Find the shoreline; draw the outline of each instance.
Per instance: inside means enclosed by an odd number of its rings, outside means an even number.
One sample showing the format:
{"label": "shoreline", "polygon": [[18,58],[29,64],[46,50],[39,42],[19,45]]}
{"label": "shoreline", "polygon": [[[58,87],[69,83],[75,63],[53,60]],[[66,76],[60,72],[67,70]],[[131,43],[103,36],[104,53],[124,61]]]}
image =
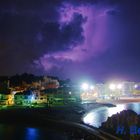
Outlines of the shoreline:
{"label": "shoreline", "polygon": [[[71,110],[71,108],[63,108],[65,110],[61,110],[62,108],[62,107],[58,107],[56,108],[49,108],[48,110],[45,108],[24,108],[12,109],[0,110],[0,124],[5,125],[11,125],[16,126],[27,127],[40,128],[38,129],[44,128],[44,129],[53,131],[61,134],[63,133],[67,135],[69,137],[74,136],[72,137],[77,137],[77,136],[82,139],[87,137],[94,138],[94,132],[92,135],[91,131],[93,132],[97,130],[95,128],[83,123],[81,120],[82,116],[82,113],[76,113],[75,110]],[[63,116],[61,116],[61,113],[63,113]],[[77,106],[76,109],[78,108]],[[67,117],[69,118],[64,118]]]}
{"label": "shoreline", "polygon": [[129,98],[131,99],[127,99],[113,100],[97,100],[97,103],[108,103],[109,102],[111,104],[117,105],[118,104],[122,104],[133,103],[137,102],[136,103],[140,102],[140,98]]}
{"label": "shoreline", "polygon": [[23,121],[34,122],[34,119],[38,119],[36,117],[46,118],[55,120],[59,120],[59,121],[63,120],[80,123],[82,122],[83,115],[84,115],[91,111],[101,107],[114,107],[114,105],[113,104],[105,103],[97,103],[93,102],[95,103],[89,103],[76,105],[72,106],[68,106],[50,107],[35,108],[17,107],[9,107],[0,110],[0,122],[15,121]]}
{"label": "shoreline", "polygon": [[90,129],[93,131],[98,131],[98,128],[95,127],[84,123],[82,120],[83,116],[84,115],[89,112],[93,110],[97,109],[101,107],[114,107],[114,105],[109,103],[94,103],[96,102],[92,103],[82,104],[81,105],[65,107],[42,108],[12,108],[10,109],[0,110],[0,124],[7,125],[12,125],[17,126],[17,125],[25,127],[44,128],[47,130],[53,130],[60,133],[67,133],[67,135],[72,135],[77,136],[77,132],[78,133],[78,136],[84,135],[82,136],[87,136],[87,135],[91,137],[95,135],[89,132],[89,128]]}

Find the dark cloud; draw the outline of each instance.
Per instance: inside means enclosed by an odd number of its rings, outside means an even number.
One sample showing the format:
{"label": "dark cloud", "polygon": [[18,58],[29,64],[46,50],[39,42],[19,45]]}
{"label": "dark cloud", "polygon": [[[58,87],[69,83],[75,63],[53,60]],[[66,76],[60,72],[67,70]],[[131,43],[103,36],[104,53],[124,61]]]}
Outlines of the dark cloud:
{"label": "dark cloud", "polygon": [[0,70],[1,73],[9,73],[9,69],[11,69],[10,73],[14,73],[14,71],[25,71],[29,68],[33,61],[33,60],[37,59],[46,53],[68,49],[72,46],[76,45],[83,41],[82,31],[82,25],[85,20],[80,14],[75,14],[72,21],[68,24],[61,26],[58,20],[58,10],[60,2],[56,0],[52,2],[53,1],[48,2],[41,0],[43,1],[34,1],[30,2],[22,1],[1,1],[0,9],[0,63],[4,68]]}
{"label": "dark cloud", "polygon": [[70,49],[72,45],[73,46],[78,45],[80,43],[84,40],[84,37],[82,35],[83,30],[81,26],[82,26],[83,22],[85,22],[85,19],[79,14],[75,14],[72,21],[70,23],[61,25],[57,22],[54,23],[50,22],[45,24],[43,29],[42,31],[43,37],[44,35],[44,40],[43,40],[47,46],[51,46],[52,47],[48,48],[48,51],[58,51]]}
{"label": "dark cloud", "polygon": [[[50,61],[58,65],[62,66],[57,73],[61,73],[62,69],[65,74],[68,70],[70,75],[72,76],[70,68],[75,68],[76,73],[85,73],[83,72],[79,72],[83,70],[82,69],[91,75],[96,75],[100,77],[106,77],[103,75],[109,76],[109,73],[115,73],[119,75],[132,75],[133,78],[140,74],[138,71],[139,67],[138,63],[140,59],[140,27],[139,29],[140,21],[140,0],[68,0],[22,0],[0,0],[0,5],[0,74],[12,74],[22,72],[35,71],[32,65],[34,61],[47,54],[51,54],[56,52],[60,52],[59,57],[63,54],[61,51],[65,52],[72,49],[77,46],[82,44],[85,41],[85,33],[89,39],[86,38],[86,40],[90,41],[85,43],[92,47],[89,52],[89,47],[85,48],[85,46],[76,50],[81,58],[84,59],[82,56],[84,53],[84,57],[91,58],[80,64],[76,62],[72,65],[70,60],[73,60],[70,55],[71,51],[66,53],[71,59],[64,60],[66,58],[62,56],[63,60],[61,61],[56,60],[58,56],[50,56],[55,59],[51,60]],[[72,19],[68,23],[64,23],[60,22],[60,7],[66,6],[63,3],[69,3],[74,6],[74,8],[82,6],[90,7],[93,11],[93,17],[91,22],[93,25],[89,24],[90,28],[83,28],[83,26],[89,19],[83,15],[88,14],[86,9],[81,8],[84,12],[82,13],[78,12],[74,12]],[[88,53],[95,53],[94,49],[96,50],[106,48],[102,42],[103,47],[100,46],[100,43],[102,40],[102,34],[106,34],[105,42],[107,42],[107,47],[102,55],[94,54],[98,57],[94,58],[88,57]],[[104,17],[104,13],[108,15],[107,22]],[[76,53],[74,53],[75,50],[72,52],[76,60],[77,58]],[[97,19],[107,24],[103,25],[102,22],[97,22]],[[92,41],[92,34],[96,38]],[[135,69],[137,73],[133,74],[133,69]],[[103,27],[102,29],[98,30],[97,27]],[[97,44],[97,48],[95,48],[94,44]],[[91,12],[88,16],[92,17]],[[54,68],[53,73],[55,73],[55,69]],[[96,37],[96,32],[94,33],[97,30],[97,35]],[[96,28],[94,31],[93,28]]]}

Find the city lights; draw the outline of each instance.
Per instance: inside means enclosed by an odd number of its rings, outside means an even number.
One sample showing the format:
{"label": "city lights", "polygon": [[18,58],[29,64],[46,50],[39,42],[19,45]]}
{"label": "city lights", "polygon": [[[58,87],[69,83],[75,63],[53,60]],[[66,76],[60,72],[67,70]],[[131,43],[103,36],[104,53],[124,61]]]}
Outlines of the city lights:
{"label": "city lights", "polygon": [[94,90],[94,86],[92,85],[87,84],[89,83],[83,83],[81,87],[83,90],[89,90],[87,91]]}
{"label": "city lights", "polygon": [[109,89],[111,90],[115,90],[116,89],[116,85],[112,83],[112,84],[109,85]]}
{"label": "city lights", "polygon": [[31,96],[31,101],[34,101],[35,99],[34,95]]}
{"label": "city lights", "polygon": [[122,84],[118,84],[117,87],[118,89],[122,89]]}
{"label": "city lights", "polygon": [[83,83],[82,86],[81,86],[83,90],[88,90],[89,89],[89,85],[87,83]]}
{"label": "city lights", "polygon": [[93,90],[94,88],[94,86],[90,86],[90,90]]}
{"label": "city lights", "polygon": [[135,83],[134,88],[138,88],[138,85],[136,84]]}
{"label": "city lights", "polygon": [[110,91],[111,90],[113,90],[120,89],[118,90],[122,89],[123,85],[119,83],[120,84],[115,84],[111,83],[109,86]]}

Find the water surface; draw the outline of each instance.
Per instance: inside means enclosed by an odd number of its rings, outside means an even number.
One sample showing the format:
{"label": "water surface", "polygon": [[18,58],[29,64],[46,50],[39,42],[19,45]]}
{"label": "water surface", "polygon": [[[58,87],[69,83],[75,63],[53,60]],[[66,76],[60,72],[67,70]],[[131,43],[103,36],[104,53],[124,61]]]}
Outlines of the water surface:
{"label": "water surface", "polygon": [[18,125],[12,125],[4,124],[0,124],[0,140],[57,140],[61,139],[63,140],[67,140],[68,138],[65,133],[57,132],[53,130],[48,130],[44,128],[27,127]]}
{"label": "water surface", "polygon": [[129,103],[127,104],[119,104],[115,107],[107,108],[109,107],[101,107],[90,112],[86,114],[83,118],[84,123],[91,125],[95,127],[100,127],[102,122],[105,122],[106,121],[108,117],[110,117],[114,114],[118,113],[124,110],[128,110],[129,109],[134,111],[138,114],[140,114],[140,103]]}

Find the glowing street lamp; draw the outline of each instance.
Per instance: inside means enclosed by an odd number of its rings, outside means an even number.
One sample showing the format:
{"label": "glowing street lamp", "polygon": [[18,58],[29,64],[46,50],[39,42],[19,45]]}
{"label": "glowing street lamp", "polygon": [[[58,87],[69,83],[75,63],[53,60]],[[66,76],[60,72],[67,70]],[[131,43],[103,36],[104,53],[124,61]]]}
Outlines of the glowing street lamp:
{"label": "glowing street lamp", "polygon": [[138,88],[138,85],[136,84],[135,83],[134,88]]}
{"label": "glowing street lamp", "polygon": [[116,85],[114,84],[110,84],[109,87],[110,90],[115,90],[116,89]]}
{"label": "glowing street lamp", "polygon": [[88,90],[89,89],[89,85],[87,83],[83,83],[82,86],[81,86],[83,90]]}
{"label": "glowing street lamp", "polygon": [[122,89],[122,84],[118,84],[117,87],[118,89]]}

